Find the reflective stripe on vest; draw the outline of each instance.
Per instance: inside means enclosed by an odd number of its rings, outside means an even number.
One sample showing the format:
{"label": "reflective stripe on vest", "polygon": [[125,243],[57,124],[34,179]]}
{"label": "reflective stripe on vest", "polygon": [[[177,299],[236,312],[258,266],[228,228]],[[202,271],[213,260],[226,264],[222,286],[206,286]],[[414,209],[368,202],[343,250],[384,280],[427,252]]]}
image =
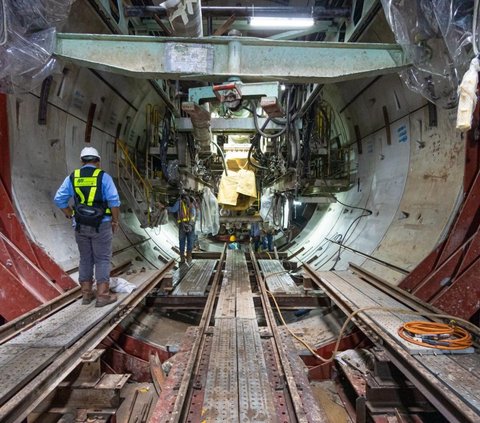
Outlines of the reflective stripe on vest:
{"label": "reflective stripe on vest", "polygon": [[[79,199],[79,203],[94,207],[95,199],[97,197],[97,190],[102,170],[97,168],[91,176],[81,176],[81,169],[76,169],[73,174],[72,182],[74,190]],[[106,208],[105,214],[110,215],[111,211],[110,208]],[[103,197],[100,190],[100,196],[103,201]],[[98,204],[98,197],[97,202]]]}
{"label": "reflective stripe on vest", "polygon": [[190,222],[190,213],[187,207],[186,202],[182,200],[180,203],[179,210],[178,218],[177,223],[186,222]]}

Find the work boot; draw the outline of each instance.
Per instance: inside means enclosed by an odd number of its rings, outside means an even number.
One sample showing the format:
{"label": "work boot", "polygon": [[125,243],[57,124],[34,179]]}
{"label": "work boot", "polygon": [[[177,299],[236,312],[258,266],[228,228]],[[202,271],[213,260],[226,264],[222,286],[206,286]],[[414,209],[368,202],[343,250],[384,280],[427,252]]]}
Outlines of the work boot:
{"label": "work boot", "polygon": [[80,283],[82,296],[82,305],[87,305],[91,303],[94,299],[95,295],[92,288],[93,288],[93,282],[91,281],[85,281],[87,282],[82,282]]}
{"label": "work boot", "polygon": [[97,298],[96,302],[95,307],[102,307],[117,301],[117,297],[115,294],[111,294],[109,290],[109,284],[108,282],[104,282],[102,283],[97,283]]}
{"label": "work boot", "polygon": [[186,256],[186,260],[188,264],[191,264],[192,260],[192,252],[187,252]]}
{"label": "work boot", "polygon": [[180,259],[179,263],[181,264],[185,263],[185,257],[182,253],[180,256]]}

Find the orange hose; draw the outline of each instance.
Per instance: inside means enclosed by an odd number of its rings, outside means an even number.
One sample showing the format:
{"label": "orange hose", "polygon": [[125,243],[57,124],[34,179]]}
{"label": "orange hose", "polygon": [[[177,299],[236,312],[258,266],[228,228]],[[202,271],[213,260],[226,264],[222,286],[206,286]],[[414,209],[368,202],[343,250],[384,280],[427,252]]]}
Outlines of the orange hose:
{"label": "orange hose", "polygon": [[398,335],[403,339],[411,343],[425,347],[446,350],[461,350],[469,348],[472,344],[472,338],[470,333],[464,329],[456,325],[423,321],[412,321],[404,324],[398,329]]}

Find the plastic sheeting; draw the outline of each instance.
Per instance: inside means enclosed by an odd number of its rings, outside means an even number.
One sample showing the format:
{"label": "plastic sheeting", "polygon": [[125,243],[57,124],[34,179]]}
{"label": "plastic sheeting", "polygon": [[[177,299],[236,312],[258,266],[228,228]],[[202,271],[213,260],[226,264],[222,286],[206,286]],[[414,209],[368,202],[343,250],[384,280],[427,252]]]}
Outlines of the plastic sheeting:
{"label": "plastic sheeting", "polygon": [[75,0],[4,0],[0,2],[4,7],[0,9],[1,17],[4,27],[5,42],[0,47],[0,92],[11,93],[26,92],[41,84],[43,80],[54,72],[57,67],[57,61],[51,56],[55,49],[56,33],[56,27],[62,23],[68,16],[71,5]]}
{"label": "plastic sheeting", "polygon": [[472,34],[473,0],[413,0],[409,1],[387,0],[381,0],[387,19],[397,41],[402,47],[414,65],[411,69],[401,72],[401,76],[409,88],[417,92],[438,105],[447,108],[452,108],[456,106],[458,98],[457,90],[462,76],[467,69],[473,54],[471,50]]}
{"label": "plastic sheeting", "polygon": [[260,215],[263,220],[263,221],[267,222],[268,221],[273,221],[273,213],[274,193],[268,188],[262,193],[261,200]]}
{"label": "plastic sheeting", "polygon": [[200,227],[201,232],[205,234],[211,234],[214,236],[218,234],[220,228],[219,215],[219,207],[218,202],[215,196],[207,186],[203,191],[203,195],[201,203],[201,214],[200,219],[201,223]]}

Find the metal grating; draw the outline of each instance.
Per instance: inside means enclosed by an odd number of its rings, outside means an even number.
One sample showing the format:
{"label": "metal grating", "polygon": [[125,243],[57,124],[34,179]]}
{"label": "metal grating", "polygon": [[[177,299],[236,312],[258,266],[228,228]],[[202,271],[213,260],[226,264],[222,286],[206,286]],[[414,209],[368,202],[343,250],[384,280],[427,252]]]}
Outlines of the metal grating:
{"label": "metal grating", "polygon": [[[419,361],[440,379],[450,389],[456,392],[457,394],[471,405],[476,408],[477,412],[480,412],[480,380],[477,375],[459,365],[456,361],[456,357],[444,355],[438,355],[436,356],[423,356]],[[477,360],[471,360],[476,362],[475,369],[479,369],[478,354],[476,356]],[[469,356],[473,359],[474,356]]]}
{"label": "metal grating", "polygon": [[195,260],[186,274],[174,290],[173,295],[184,296],[203,296],[213,273],[216,264],[216,260]]}
{"label": "metal grating", "polygon": [[292,278],[288,275],[279,260],[258,260],[258,262],[264,275],[265,281],[270,292],[274,293],[295,294],[297,295],[302,293],[302,289],[296,285]]}
{"label": "metal grating", "polygon": [[[0,404],[3,403],[11,397],[29,381],[49,365],[60,352],[58,348],[27,348],[22,352],[17,354],[16,356],[0,367]],[[2,357],[5,350],[8,354],[8,347],[3,346],[0,350]]]}
{"label": "metal grating", "polygon": [[238,378],[239,396],[240,422],[270,422],[275,421],[276,411],[271,387],[270,386],[259,330],[256,320],[248,319],[237,319],[237,333],[236,333],[238,353]]}
{"label": "metal grating", "polygon": [[[368,307],[378,307],[407,309],[407,307],[398,301],[384,293],[374,288],[366,282],[346,271],[342,272],[317,272],[323,282],[327,284],[341,296],[345,298],[346,303],[351,304],[353,309],[358,309]],[[412,344],[399,337],[397,333],[398,328],[404,323],[412,320],[412,316],[405,314],[397,314],[390,312],[372,310],[362,313],[362,316],[374,322],[399,343],[406,350],[411,354],[437,354],[442,350],[436,350]],[[414,320],[427,320],[419,316],[415,316]]]}
{"label": "metal grating", "polygon": [[250,284],[249,274],[244,253],[237,250],[228,250],[225,268],[225,274],[223,280],[216,311],[215,318],[234,317],[255,319],[256,317]]}
{"label": "metal grating", "polygon": [[214,329],[212,352],[210,359],[203,410],[202,420],[215,423],[235,422],[239,422],[237,368],[236,348],[237,350],[236,329],[236,318],[217,319]]}
{"label": "metal grating", "polygon": [[[70,306],[64,309],[42,322],[35,326],[34,330],[27,331],[14,338],[8,342],[9,345],[32,344],[36,347],[55,347],[63,349],[67,348],[79,339],[85,333],[104,318],[105,315],[118,305],[118,301],[103,307],[95,307],[95,301],[87,306],[81,304],[81,299]],[[127,294],[119,294],[119,298],[125,297]]]}

